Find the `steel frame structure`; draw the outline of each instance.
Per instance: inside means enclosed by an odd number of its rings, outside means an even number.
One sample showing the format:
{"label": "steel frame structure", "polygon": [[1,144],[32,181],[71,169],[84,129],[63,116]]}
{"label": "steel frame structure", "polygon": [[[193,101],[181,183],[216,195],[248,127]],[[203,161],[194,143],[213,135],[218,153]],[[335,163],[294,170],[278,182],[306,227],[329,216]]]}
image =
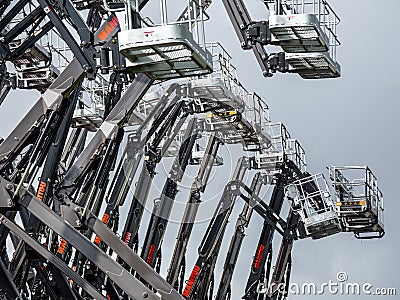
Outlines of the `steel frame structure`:
{"label": "steel frame structure", "polygon": [[[141,11],[151,1],[87,0],[58,1],[38,0],[19,0],[0,2],[0,88],[0,104],[7,98],[12,88],[37,89],[42,95],[25,116],[0,144],[0,298],[9,299],[211,299],[229,300],[232,296],[231,282],[253,212],[264,220],[250,270],[243,299],[284,299],[287,295],[292,265],[291,257],[294,241],[300,238],[322,238],[342,231],[354,233],[357,238],[380,238],[384,235],[382,194],[378,187],[376,178],[368,167],[330,167],[330,175],[337,197],[336,205],[327,207],[327,191],[318,184],[318,176],[305,171],[305,153],[299,142],[291,137],[282,123],[270,123],[267,103],[255,93],[250,93],[240,84],[230,57],[224,49],[214,52],[215,44],[206,45],[203,24],[212,0],[189,0],[176,22],[167,22],[167,0],[160,0],[163,24],[155,26]],[[325,0],[313,0],[314,8],[312,13],[295,1],[268,0],[263,2],[270,15],[268,20],[254,22],[243,0],[222,0],[243,49],[252,50],[264,76],[271,77],[276,71],[297,73],[305,79],[340,77],[340,66],[336,61],[336,48],[340,43],[336,34],[336,26],[341,20]],[[198,249],[197,260],[186,282],[187,248],[213,167],[223,162],[217,156],[222,144],[242,144],[244,153],[225,188]],[[192,184],[165,279],[160,273],[163,241],[178,190],[188,165],[195,161],[200,165]],[[143,224],[142,218],[158,166],[170,154],[175,157],[158,201],[154,204],[148,225]],[[214,274],[228,222],[239,197],[245,202],[237,221],[225,259],[223,275],[214,294]],[[157,82],[182,77],[192,78],[162,85],[162,92],[145,111],[138,104],[146,102],[146,95]],[[276,232],[283,237],[273,269],[272,243]],[[202,157],[192,157],[200,137],[205,137],[207,144]],[[361,181],[344,175],[349,170],[363,170],[366,175]],[[259,195],[266,185],[274,188],[269,202]],[[129,204],[128,216],[123,224],[120,219],[122,206]],[[286,199],[290,209],[286,220],[280,215]],[[139,226],[146,226],[146,233],[142,243],[139,239]],[[277,53],[267,54],[266,45],[280,47]],[[250,186],[244,179],[245,172],[254,172]],[[327,228],[327,211],[337,226]],[[53,33],[63,45],[53,45]],[[285,283],[284,293],[273,288]],[[87,109],[84,93],[89,99],[91,109]],[[127,139],[123,155],[118,151]],[[310,228],[311,216],[318,225]],[[15,71],[8,69],[8,63],[14,64]],[[95,132],[87,142],[89,131]],[[134,188],[132,200],[128,193]],[[117,235],[122,224],[122,236]]]}

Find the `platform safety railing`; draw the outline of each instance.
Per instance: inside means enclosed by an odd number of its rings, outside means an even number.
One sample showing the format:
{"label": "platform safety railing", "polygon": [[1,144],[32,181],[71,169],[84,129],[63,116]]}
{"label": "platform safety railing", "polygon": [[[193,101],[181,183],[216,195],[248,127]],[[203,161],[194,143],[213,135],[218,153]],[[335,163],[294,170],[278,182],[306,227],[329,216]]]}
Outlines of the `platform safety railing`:
{"label": "platform safety railing", "polygon": [[[176,21],[171,21],[168,12],[173,2],[165,0],[160,0],[160,6],[159,13],[161,17],[159,22],[151,21],[156,17],[157,13],[154,9],[151,16],[147,17],[142,16],[137,8],[133,13],[131,9],[126,9],[126,17],[128,26],[122,29],[119,35],[119,44],[121,53],[127,58],[127,66],[134,72],[146,73],[151,78],[157,80],[161,80],[206,74],[212,72],[212,67],[211,54],[207,51],[206,46],[205,29],[204,24],[209,18],[204,8],[204,4],[202,0],[197,1],[191,0],[186,1],[186,8],[187,14]],[[138,7],[133,0],[133,7]],[[127,7],[131,7],[129,0]]]}
{"label": "platform safety railing", "polygon": [[339,218],[335,209],[335,206],[330,194],[330,190],[323,174],[319,172],[319,174],[309,176],[296,181],[295,181],[286,187],[286,195],[292,203],[292,209],[298,213],[305,228],[308,235],[314,239],[318,239],[324,237],[337,233],[341,231],[341,227]]}
{"label": "platform safety railing", "polygon": [[336,206],[339,215],[345,225],[346,231],[350,231],[356,233],[356,237],[361,238],[360,234],[367,234],[367,238],[371,237],[367,233],[379,233],[379,235],[374,237],[382,237],[384,233],[384,208],[383,195],[379,188],[377,179],[368,166],[346,166],[342,167],[332,166],[329,169],[330,179],[337,195]]}

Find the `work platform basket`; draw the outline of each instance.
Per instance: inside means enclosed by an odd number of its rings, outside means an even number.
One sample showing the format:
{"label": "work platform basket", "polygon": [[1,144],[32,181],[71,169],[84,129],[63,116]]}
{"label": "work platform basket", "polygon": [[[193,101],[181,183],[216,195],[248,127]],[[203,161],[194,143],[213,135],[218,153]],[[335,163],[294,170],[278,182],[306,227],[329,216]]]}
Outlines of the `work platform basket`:
{"label": "work platform basket", "polygon": [[230,144],[242,144],[245,151],[258,151],[265,150],[271,147],[272,143],[271,141],[269,113],[268,104],[255,93],[248,93],[244,98],[244,107],[240,110],[232,108],[222,108],[211,113],[206,114],[204,130],[212,132],[216,132],[217,136],[225,143]]}
{"label": "work platform basket", "polygon": [[326,0],[312,0],[308,1],[300,0],[290,0],[286,1],[278,0],[269,0],[268,2],[272,7],[272,12],[269,18],[269,28],[272,35],[272,43],[281,46],[286,53],[285,57],[288,64],[290,72],[298,73],[302,77],[306,79],[332,78],[339,77],[341,73],[341,69],[339,64],[336,59],[336,49],[340,44],[337,34],[336,28],[340,21],[338,16]]}
{"label": "work platform basket", "polygon": [[377,179],[372,172],[367,166],[362,166],[340,167],[333,166],[329,168],[330,177],[337,196],[336,206],[338,214],[344,225],[345,231],[354,232],[357,238],[368,238],[381,237],[384,235],[383,214],[384,207],[383,204],[383,196],[377,184]]}
{"label": "work platform basket", "polygon": [[[141,22],[144,28],[127,28],[119,33],[120,52],[128,59],[127,65],[133,72],[140,73],[145,73],[153,79],[158,80],[200,75],[212,72],[212,61],[211,54],[205,49],[204,24],[205,19],[208,18],[201,5],[201,1],[187,1],[189,7],[185,10],[193,12],[188,14],[186,19],[175,22],[168,21],[166,0],[160,0],[162,20],[161,24],[156,25],[149,22]],[[128,21],[128,24],[133,23]],[[128,20],[130,17],[128,13]]]}
{"label": "work platform basket", "polygon": [[256,154],[255,157],[255,167],[266,171],[268,175],[274,175],[281,172],[284,166],[290,161],[302,172],[306,172],[306,158],[304,149],[296,139],[292,139],[284,124],[280,122],[268,124],[271,140],[271,147]]}
{"label": "work platform basket", "polygon": [[296,181],[286,187],[286,195],[292,202],[292,209],[298,213],[303,223],[307,233],[307,235],[314,239],[317,239],[332,235],[341,231],[341,227],[338,215],[335,209],[334,203],[331,198],[328,185],[323,174],[319,174],[309,176]]}
{"label": "work platform basket", "polygon": [[298,73],[302,78],[307,79],[315,79],[332,78],[336,78],[341,76],[341,68],[339,64],[330,56],[328,52],[323,52],[319,53],[286,53],[286,60],[289,65],[289,71],[294,73]]}
{"label": "work platform basket", "polygon": [[206,115],[203,125],[205,131],[216,132],[218,137],[227,144],[236,144],[241,143],[245,150],[254,150],[267,149],[271,144],[269,130],[269,108],[265,101],[255,93],[249,93],[240,82],[238,78],[236,68],[231,62],[232,58],[224,48],[218,43],[209,43],[206,48],[212,53],[213,63],[213,73],[206,75],[191,78],[189,84],[189,95],[200,110],[209,111]]}
{"label": "work platform basket", "polygon": [[[213,72],[207,75],[190,78],[190,96],[197,99],[205,106],[223,106],[242,111],[245,104],[245,99],[249,94],[243,87],[238,79],[236,67],[232,63],[232,58],[228,52],[223,47],[220,43],[207,43],[207,50],[212,54]],[[212,101],[215,104],[211,104]]]}

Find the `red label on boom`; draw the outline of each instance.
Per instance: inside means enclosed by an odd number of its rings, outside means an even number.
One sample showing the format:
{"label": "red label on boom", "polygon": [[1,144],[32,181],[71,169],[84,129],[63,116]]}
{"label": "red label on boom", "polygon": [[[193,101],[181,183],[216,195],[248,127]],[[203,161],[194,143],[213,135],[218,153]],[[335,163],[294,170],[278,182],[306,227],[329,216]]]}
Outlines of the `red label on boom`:
{"label": "red label on boom", "polygon": [[259,269],[261,262],[263,254],[265,250],[265,246],[261,244],[258,248],[257,251],[254,262],[253,266],[255,269]]}
{"label": "red label on boom", "polygon": [[149,252],[146,259],[146,264],[147,262],[150,266],[155,250],[155,245],[151,244],[150,249],[149,247]]}
{"label": "red label on boom", "polygon": [[128,244],[131,238],[131,235],[133,235],[129,232],[127,232],[124,239],[124,243],[127,244]]}
{"label": "red label on boom", "polygon": [[114,15],[111,15],[103,25],[97,30],[97,34],[95,35],[95,39],[96,39],[95,43],[102,42],[106,42],[120,30],[119,22],[118,18]]}
{"label": "red label on boom", "polygon": [[43,200],[47,185],[47,183],[42,181],[41,181],[39,185],[38,190],[36,196],[41,202]]}
{"label": "red label on boom", "polygon": [[186,299],[189,295],[193,285],[201,269],[199,266],[195,265],[193,270],[192,271],[192,272],[187,283],[184,291],[183,294],[183,295]]}
{"label": "red label on boom", "polygon": [[62,238],[58,248],[57,253],[61,254],[62,256],[64,253],[67,245],[67,241],[66,240]]}

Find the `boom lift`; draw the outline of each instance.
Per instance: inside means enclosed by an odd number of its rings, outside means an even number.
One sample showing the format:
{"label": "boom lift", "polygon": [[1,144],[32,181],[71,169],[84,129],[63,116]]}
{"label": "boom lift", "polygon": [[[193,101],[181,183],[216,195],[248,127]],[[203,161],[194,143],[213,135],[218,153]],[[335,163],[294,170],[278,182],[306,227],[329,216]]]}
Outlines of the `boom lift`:
{"label": "boom lift", "polygon": [[[258,290],[261,294],[265,294],[270,299],[284,299],[287,295],[290,281],[291,267],[291,252],[293,247],[294,239],[310,237],[313,239],[317,239],[332,235],[342,231],[330,197],[329,189],[323,175],[319,174],[311,175],[303,171],[303,175],[298,177],[299,179],[286,186],[286,196],[291,202],[291,207],[287,219],[287,236],[282,238],[279,252],[276,261],[273,273],[271,278],[269,278],[269,270],[265,276],[265,282],[259,284]],[[270,271],[270,264],[268,268]]]}
{"label": "boom lift", "polygon": [[[167,91],[159,100],[156,106],[146,112],[147,117],[135,132],[129,135],[127,139],[127,144],[124,153],[121,158],[120,162],[106,198],[107,205],[102,218],[103,223],[105,224],[115,232],[117,232],[119,223],[119,208],[123,205],[125,201],[143,154],[143,146],[150,141],[149,140],[160,125],[161,120],[156,118],[158,114],[160,114],[167,104],[170,99],[170,93]],[[151,124],[151,128],[142,140],[143,132],[147,125]],[[94,241],[95,244],[99,245],[101,241],[97,236]],[[102,245],[103,250],[105,245]]]}
{"label": "boom lift", "polygon": [[[270,201],[268,205],[273,213],[279,216],[283,205],[285,193],[285,186],[291,182],[296,178],[303,178],[306,165],[304,155],[304,151],[297,141],[290,138],[290,135],[282,123],[271,123],[271,130],[272,134],[271,137],[272,145],[270,150],[255,156],[254,163],[255,167],[265,170],[269,176],[271,181],[274,185],[274,189]],[[277,221],[271,223],[266,219],[264,222],[257,247],[251,267],[251,271],[246,285],[244,299],[257,299],[259,290],[265,277],[268,281],[270,266],[267,266],[267,273],[265,276],[265,265],[268,258],[268,265],[271,261],[272,249],[272,241],[276,227]],[[226,289],[220,297],[225,297],[227,293]]]}
{"label": "boom lift", "polygon": [[[179,115],[181,105],[176,103],[172,103],[169,110],[163,113],[155,122],[158,126],[164,119],[167,115],[167,120],[162,126],[151,145],[150,150],[158,148],[156,146],[161,139],[167,131],[170,126],[172,126],[176,119],[178,113]],[[95,192],[99,195],[98,196],[89,198],[82,198],[86,192],[89,196],[94,195],[91,187],[92,191],[88,193],[88,192],[83,190],[80,195],[78,199],[83,199],[84,202],[80,202],[79,204],[86,209],[90,209],[97,216],[99,209],[98,203],[100,203],[99,199],[102,199],[102,193]],[[61,242],[58,253],[64,254],[66,247]],[[110,166],[110,155],[104,155],[104,161]],[[84,263],[83,264],[84,258],[79,259],[78,257],[79,266],[83,267]],[[99,236],[94,240],[97,245],[102,240]],[[153,127],[154,129],[150,131],[149,136],[151,136],[155,131],[157,127]],[[99,167],[97,171],[98,174],[103,174],[102,170]],[[86,234],[90,237],[91,231]],[[71,193],[73,189],[69,188],[69,192]],[[68,172],[66,176],[64,179],[68,177]],[[167,93],[165,98],[168,98]],[[145,165],[147,171],[147,165]],[[105,174],[109,174],[106,171]],[[104,183],[102,186],[104,187]],[[64,207],[60,206],[62,208]],[[60,212],[63,213],[63,211]]]}
{"label": "boom lift", "polygon": [[[207,291],[198,291],[199,280],[198,277],[206,271],[207,261],[212,253],[214,248],[224,232],[224,221],[226,222],[231,210],[231,206],[237,197],[230,190],[228,184],[221,198],[220,202],[207,230],[200,245],[199,252],[199,256],[183,291],[183,296],[187,299],[206,298]],[[246,171],[250,166],[248,158],[243,157],[238,160],[234,173],[233,173],[231,182],[242,181]]]}
{"label": "boom lift", "polygon": [[[241,180],[234,180],[228,183],[225,189],[219,205],[207,230],[203,240],[199,249],[199,257],[185,288],[183,295],[188,299],[197,299],[199,296],[206,300],[212,296],[212,291],[213,273],[215,265],[215,260],[218,253],[222,237],[224,233],[229,215],[231,213],[233,205],[237,196],[239,196],[245,200],[247,204],[254,208],[257,213],[261,215],[269,225],[273,226],[277,231],[283,235],[286,227],[285,221],[275,214],[273,210],[260,199],[254,192],[253,187],[255,187],[260,174],[256,174],[251,187],[247,187]],[[246,167],[238,169],[246,170]],[[246,163],[249,163],[248,158]]]}
{"label": "boom lift", "polygon": [[[337,38],[336,27],[340,20],[326,0],[294,1],[268,0],[263,2],[270,13],[269,19],[257,22],[253,22],[243,0],[222,0],[243,49],[247,50],[252,49],[257,61],[261,68],[264,76],[271,76],[276,71],[297,73],[304,79],[327,78],[340,77],[340,66],[336,61],[336,48],[340,43]],[[284,52],[268,54],[265,49],[265,45],[274,45],[281,46]]]}
{"label": "boom lift", "polygon": [[[167,92],[153,109],[145,121],[139,128],[137,133],[131,134],[127,148],[127,156],[125,162],[121,161],[118,174],[115,178],[113,189],[107,198],[109,199],[103,216],[102,221],[105,224],[115,232],[117,232],[119,220],[119,208],[124,202],[134,175],[141,157],[143,153],[142,149],[152,135],[155,133],[157,143],[152,145],[151,149],[156,148],[155,146],[167,132],[167,128],[173,126],[174,120],[174,116],[169,116],[165,121],[163,117],[164,114],[155,119],[148,133],[142,141],[138,140],[142,133],[141,128],[145,128],[145,124],[149,123],[166,104],[166,102],[169,98],[170,94]],[[91,266],[92,273],[91,277],[93,281],[105,277],[97,271],[95,266]],[[107,245],[100,242],[102,241],[97,235],[94,240],[94,243],[100,246],[104,251],[107,250]],[[163,148],[170,143],[169,141],[173,139],[174,135],[173,133],[164,145]],[[162,125],[160,130],[156,132],[160,125]],[[176,101],[172,101],[172,105],[176,104]],[[171,91],[175,86],[177,85],[172,85]]]}
{"label": "boom lift", "polygon": [[[39,187],[36,194],[39,199],[48,205],[52,204],[48,200],[52,198],[53,188],[56,182],[58,167],[58,162],[62,154],[63,149],[59,146],[64,144],[67,137],[70,122],[72,118],[72,114],[79,95],[79,86],[71,97],[71,104],[57,132],[55,139],[50,148],[40,179]],[[13,274],[14,281],[19,283],[19,287],[24,287],[31,264],[37,264],[38,256],[30,253],[23,240],[21,240],[10,264],[10,269]],[[69,297],[73,297],[70,289],[63,275],[56,268],[51,271],[53,277],[58,284],[50,284],[46,286],[59,285],[59,289],[53,289],[53,293],[61,292],[57,296],[65,295],[69,295]],[[29,228],[31,235],[37,237],[39,236],[44,237],[40,222],[33,216],[26,218],[29,214],[20,214],[26,229]],[[42,274],[41,280],[46,281],[48,277],[45,273],[48,269],[41,269],[38,264],[35,271],[39,274]],[[30,261],[25,265],[26,259]],[[43,265],[43,262],[38,263]]]}
{"label": "boom lift", "polygon": [[160,199],[154,203],[154,207],[152,213],[148,226],[142,249],[141,257],[158,272],[160,272],[161,258],[161,246],[164,234],[172,208],[175,197],[178,191],[178,184],[182,179],[184,173],[189,161],[192,150],[198,138],[197,133],[198,127],[196,119],[192,119],[189,123],[179,152],[175,159],[171,169],[164,185]]}
{"label": "boom lift", "polygon": [[[288,199],[292,201],[292,207],[289,213],[287,222],[290,233],[287,238],[283,238],[273,273],[271,279],[268,284],[269,271],[267,272],[266,279],[266,284],[259,285],[258,292],[267,294],[268,299],[281,299],[286,297],[289,285],[291,266],[291,253],[293,245],[293,241],[298,238],[297,230],[301,238],[311,237],[317,239],[335,234],[341,231],[354,231],[357,238],[379,238],[383,236],[384,232],[380,222],[376,225],[370,225],[377,221],[377,216],[375,215],[368,220],[361,214],[354,213],[351,209],[347,210],[348,215],[352,215],[351,220],[358,218],[360,223],[364,222],[365,226],[359,226],[355,231],[352,227],[346,228],[346,221],[342,220],[343,216],[337,208],[342,202],[353,193],[351,185],[360,187],[360,199],[364,199],[365,191],[371,188],[376,194],[379,190],[376,184],[376,179],[367,167],[331,167],[330,170],[331,179],[335,182],[334,186],[338,195],[342,200],[335,203],[331,200],[329,189],[323,175],[319,174],[311,176],[304,173],[304,177],[295,181],[286,187]],[[351,170],[349,173],[360,171],[366,174],[365,178],[369,178],[373,183],[368,185],[366,179],[355,179],[352,183],[344,176],[341,170]],[[381,201],[376,201],[375,206],[380,208],[380,219],[382,215],[383,206]],[[357,200],[348,204],[356,207],[360,205]],[[283,291],[280,286],[285,283]]]}
{"label": "boom lift", "polygon": [[[304,151],[300,145],[296,140],[290,139],[290,136],[283,124],[279,123],[272,123],[271,126],[280,130],[271,130],[272,134],[271,138],[272,142],[272,146],[269,150],[270,154],[267,159],[256,155],[253,161],[254,166],[258,169],[265,169],[262,179],[259,183],[267,184],[275,181],[276,179],[272,180],[283,166],[282,162],[285,158],[291,161],[303,171],[305,168],[305,162]],[[253,211],[253,207],[245,204],[236,222],[235,231],[232,237],[225,261],[223,273],[215,299],[230,299],[231,295],[231,282],[233,274],[245,234],[245,229],[248,225],[252,216]],[[263,248],[267,253],[267,264],[270,265],[272,252],[270,243],[269,248]],[[287,221],[288,228],[291,228],[291,222]],[[258,259],[256,265],[262,263]],[[257,195],[257,189],[253,189]],[[265,226],[270,225],[266,221]],[[277,188],[274,188],[275,194]],[[262,281],[262,275],[259,280]],[[267,274],[270,274],[267,269]]]}
{"label": "boom lift", "polygon": [[[270,263],[271,261],[269,257],[272,255],[272,247],[271,247],[275,229],[274,224],[269,223],[264,221],[263,229],[262,230],[255,254],[252,261],[251,270],[247,283],[243,299],[257,299],[260,289],[263,285],[263,280],[268,280],[270,269],[271,271]],[[286,168],[282,170],[282,172],[275,175],[275,186],[269,205],[275,214],[279,215],[284,201],[285,193],[285,186],[295,178],[301,178],[305,176],[298,167],[291,161],[287,161]],[[291,241],[293,239],[291,236],[293,228],[296,229],[298,218],[296,217],[293,221],[290,216],[288,219],[287,225],[283,239],[286,243],[287,240]],[[268,259],[267,271],[265,275],[265,265]]]}
{"label": "boom lift", "polygon": [[178,291],[182,292],[183,287],[186,263],[185,257],[187,246],[193,227],[194,223],[201,200],[201,193],[204,193],[213,166],[216,159],[217,153],[221,142],[212,134],[209,139],[205,152],[204,158],[201,162],[198,173],[191,187],[190,193],[177,237],[177,241],[174,249],[174,253],[171,260],[166,279],[168,283],[175,287]]}
{"label": "boom lift", "polygon": [[[68,181],[69,177],[70,178],[69,174],[71,173],[67,173],[66,177]],[[73,165],[71,170],[74,170]],[[127,111],[129,112],[129,108]],[[74,64],[72,63],[71,63],[72,65]],[[79,163],[79,158],[78,161]],[[123,100],[122,102],[124,102]],[[67,69],[68,69],[68,68],[67,67]],[[79,71],[79,70],[78,69],[78,71]],[[122,105],[122,107],[123,107],[123,106]],[[112,114],[111,115],[112,117]],[[19,129],[19,128],[18,127],[18,129]],[[4,144],[3,145],[4,147]],[[28,167],[28,169],[29,169],[29,168]],[[61,185],[62,187],[62,184]]]}
{"label": "boom lift", "polygon": [[[214,273],[228,221],[238,196],[246,201],[231,240],[216,298],[231,299],[231,281],[247,227],[254,211],[264,220],[243,299],[281,299],[287,296],[291,271],[291,252],[296,238],[319,239],[342,231],[354,233],[357,238],[383,238],[383,196],[369,167],[329,167],[329,174],[338,199],[333,202],[323,174],[311,175],[305,171],[304,151],[297,140],[292,139],[282,123],[271,123],[267,104],[255,93],[249,93],[239,81],[229,55],[219,43],[206,44],[204,23],[209,17],[206,11],[212,0],[190,0],[176,22],[171,22],[167,13],[167,0],[160,0],[160,24],[155,24],[140,12],[149,0],[66,0],[62,1],[36,0],[17,0],[0,2],[0,73],[4,75],[0,83],[0,105],[11,88],[36,89],[43,94],[6,139],[0,144],[0,297],[15,299],[185,299],[210,299],[214,297]],[[252,49],[265,77],[277,71],[297,73],[304,79],[340,77],[340,66],[336,60],[336,48],[340,44],[335,30],[340,20],[326,0],[296,1],[267,0],[263,2],[270,14],[265,21],[253,22],[243,0],[222,0],[243,49]],[[216,153],[221,144],[242,144],[244,151],[256,152],[251,157],[243,156],[225,189],[199,248],[199,257],[185,285],[186,251],[201,200],[213,166],[223,163]],[[198,175],[193,182],[166,279],[160,275],[161,247],[179,183],[189,163],[200,164]],[[138,231],[157,165],[164,156],[176,156],[159,200],[155,202],[140,256],[136,254],[139,243]],[[124,203],[143,155],[144,162],[121,240],[118,236],[120,208]],[[135,126],[112,180],[108,177],[116,163],[126,126]],[[173,84],[161,94],[146,94],[154,83],[183,77],[193,77]],[[272,275],[272,241],[276,231],[283,237]],[[275,186],[269,204],[259,197],[261,189],[266,184]],[[286,221],[280,216],[286,195],[291,206]],[[199,131],[209,140],[203,152],[196,143]],[[243,181],[244,172],[258,169],[249,187]],[[267,53],[265,46],[279,47],[277,53]],[[95,132],[91,140],[86,142],[88,131]],[[101,220],[97,218],[105,203],[105,211]],[[14,64],[15,75],[5,65]],[[285,283],[283,294],[275,288]],[[88,16],[85,23],[77,10]],[[14,250],[13,258],[7,257]]]}
{"label": "boom lift", "polygon": [[[253,212],[253,208],[249,204],[245,203],[243,208],[236,222],[235,231],[232,237],[227,254],[224,265],[224,271],[222,275],[216,296],[216,299],[231,299],[231,283],[234,271],[239,254],[245,234],[245,229],[248,225],[251,218]],[[257,185],[250,188],[253,190],[255,195],[258,195],[261,189],[262,185],[266,184],[268,179],[266,175],[259,175],[256,181]]]}
{"label": "boom lift", "polygon": [[[255,94],[248,93],[241,85],[237,79],[235,69],[231,64],[230,57],[222,47],[218,44],[211,44],[210,48],[213,54],[216,53],[214,63],[214,68],[216,72],[206,77],[195,79],[190,82],[189,94],[193,97],[199,97],[196,102],[203,107],[212,107],[212,113],[207,114],[203,126],[205,131],[215,132],[216,136],[222,141],[230,144],[241,143],[246,150],[250,149],[252,145],[257,150],[266,149],[270,146],[270,140],[267,123],[269,122],[268,108],[260,98]],[[185,261],[184,256],[186,251],[186,247],[192,228],[197,212],[198,205],[200,202],[198,190],[194,185],[186,208],[185,213],[178,237],[173,258],[171,262],[167,279],[172,284],[178,287],[182,287],[182,277],[180,282],[178,282],[178,272],[184,271],[185,265]],[[188,219],[190,216],[190,223]]]}
{"label": "boom lift", "polygon": [[[157,154],[154,149],[150,148],[149,157],[148,161],[143,168],[136,190],[134,197],[134,200],[131,205],[128,215],[128,219],[123,232],[124,241],[132,248],[137,241],[137,232],[144,206],[146,202],[148,192],[150,187],[151,179],[154,175],[155,161],[154,159],[159,159],[165,154],[168,149],[170,141],[162,146],[161,154]],[[198,99],[195,99],[187,104],[183,102],[187,100],[182,100],[178,97],[184,97],[186,93],[181,93],[176,97],[182,105],[190,105],[194,106],[189,111],[184,113],[184,115],[195,112],[200,113],[205,110],[211,109],[197,104]],[[180,88],[184,91],[188,88],[181,84]],[[158,142],[161,142],[162,135],[158,135]],[[175,132],[181,128],[176,125]],[[189,101],[191,101],[191,97],[189,97]],[[180,113],[178,109],[176,113]],[[218,105],[217,107],[213,109],[218,109]]]}
{"label": "boom lift", "polygon": [[[161,128],[154,141],[150,144],[145,156],[145,162],[143,166],[131,205],[129,209],[127,220],[124,227],[123,234],[123,240],[128,246],[137,250],[138,242],[138,238],[137,234],[145,206],[152,181],[155,175],[155,169],[157,164],[164,155],[169,145],[176,134],[179,130],[183,122],[186,118],[187,114],[184,113],[174,130],[174,134],[167,144],[163,145],[161,149],[157,149],[162,140],[164,135],[175,122],[181,114],[185,102],[181,100],[175,103],[169,117],[171,119],[164,128]],[[161,115],[161,120],[168,115]]]}
{"label": "boom lift", "polygon": [[[173,115],[164,120],[164,113],[156,118],[157,114],[161,112],[175,91],[177,91],[175,98],[171,103],[172,106],[176,104],[176,100],[179,99],[179,93],[177,90],[177,85],[172,85],[168,91],[163,96],[156,106],[150,110],[147,118],[139,127],[136,133],[131,134],[128,138],[128,143],[126,151],[127,155],[118,168],[117,174],[112,185],[113,189],[109,191],[108,200],[108,204],[101,221],[116,232],[118,228],[119,214],[119,207],[123,204],[139,162],[143,153],[142,148],[155,133],[156,139],[155,144],[151,144],[156,148],[157,144],[167,132],[169,128],[173,125],[175,119]],[[86,266],[85,272],[85,276],[89,278],[91,282],[97,282],[101,287],[101,283],[106,278],[92,263],[90,266]],[[119,297],[117,292],[107,279],[107,291],[108,295],[116,295],[113,297]],[[100,236],[95,236],[94,243],[100,246],[105,252],[108,246],[102,242]],[[153,122],[152,126],[149,131],[141,141],[140,138],[143,134],[143,130],[150,122]],[[76,261],[82,262],[84,258],[80,258]],[[157,132],[160,125],[162,129]],[[86,234],[90,237],[90,233]]]}
{"label": "boom lift", "polygon": [[[66,178],[68,178],[68,174],[67,173]],[[72,168],[73,170],[73,167]]]}

